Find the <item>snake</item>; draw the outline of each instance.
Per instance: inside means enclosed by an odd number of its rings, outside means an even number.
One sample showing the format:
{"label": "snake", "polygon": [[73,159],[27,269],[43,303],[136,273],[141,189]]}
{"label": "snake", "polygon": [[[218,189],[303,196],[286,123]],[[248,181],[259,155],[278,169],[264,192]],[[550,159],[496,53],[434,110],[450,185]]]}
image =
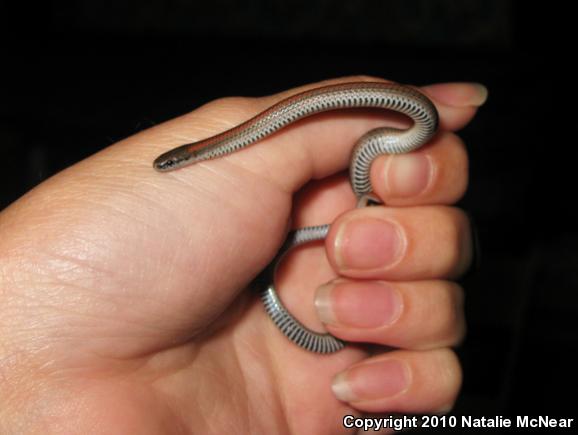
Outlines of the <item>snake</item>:
{"label": "snake", "polygon": [[[374,195],[370,179],[370,166],[378,156],[386,154],[399,154],[411,152],[426,144],[436,133],[438,125],[438,114],[434,105],[428,97],[413,87],[395,83],[377,82],[355,82],[327,85],[308,90],[289,96],[241,124],[208,138],[179,146],[160,155],[154,160],[153,167],[159,172],[167,172],[200,162],[219,158],[239,151],[306,117],[328,111],[358,108],[378,108],[398,112],[410,118],[414,123],[407,129],[381,127],[371,130],[360,137],[352,149],[349,170],[350,183],[357,200],[357,207],[384,204]],[[318,333],[308,328],[289,312],[281,300],[275,288],[274,277],[276,268],[286,253],[298,246],[311,242],[324,240],[331,225],[319,225],[297,229],[290,232],[285,242],[267,269],[266,277],[269,283],[261,292],[261,299],[267,313],[274,324],[289,340],[305,350],[321,354],[329,354],[343,349],[347,343],[329,333]]]}

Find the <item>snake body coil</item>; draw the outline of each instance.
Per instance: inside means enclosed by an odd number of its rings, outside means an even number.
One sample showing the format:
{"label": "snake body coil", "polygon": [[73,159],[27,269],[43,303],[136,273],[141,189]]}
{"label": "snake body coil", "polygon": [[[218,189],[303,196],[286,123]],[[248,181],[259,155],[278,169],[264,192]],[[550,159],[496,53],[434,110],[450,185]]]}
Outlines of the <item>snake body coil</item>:
{"label": "snake body coil", "polygon": [[[418,148],[427,142],[437,130],[438,116],[435,107],[428,98],[415,89],[400,85],[380,82],[356,82],[321,87],[300,93],[285,99],[240,125],[222,133],[200,141],[180,146],[161,155],[154,162],[155,169],[165,172],[198,162],[217,158],[240,150],[272,134],[286,126],[308,116],[327,111],[351,108],[376,108],[389,109],[405,114],[413,120],[414,124],[406,130],[390,128],[378,128],[370,131],[360,138],[354,148],[350,162],[350,182],[361,206],[372,191],[369,174],[371,164],[379,155],[407,153]],[[329,334],[322,334],[309,330],[290,314],[281,302],[272,283],[262,292],[262,299],[268,314],[279,329],[293,342],[307,350],[320,353],[332,353],[344,347],[343,342]],[[295,246],[312,241],[325,239],[329,225],[302,228],[292,232],[270,268],[272,275],[284,254]]]}

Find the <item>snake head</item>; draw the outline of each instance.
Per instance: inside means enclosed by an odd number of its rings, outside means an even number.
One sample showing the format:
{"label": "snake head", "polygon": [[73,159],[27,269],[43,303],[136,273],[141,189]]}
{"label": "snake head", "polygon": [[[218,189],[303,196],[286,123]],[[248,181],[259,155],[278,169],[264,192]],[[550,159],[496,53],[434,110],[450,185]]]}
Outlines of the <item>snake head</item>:
{"label": "snake head", "polygon": [[187,165],[191,158],[191,154],[188,150],[189,146],[187,145],[174,149],[162,154],[154,160],[153,166],[157,171],[162,172],[167,172],[181,167]]}

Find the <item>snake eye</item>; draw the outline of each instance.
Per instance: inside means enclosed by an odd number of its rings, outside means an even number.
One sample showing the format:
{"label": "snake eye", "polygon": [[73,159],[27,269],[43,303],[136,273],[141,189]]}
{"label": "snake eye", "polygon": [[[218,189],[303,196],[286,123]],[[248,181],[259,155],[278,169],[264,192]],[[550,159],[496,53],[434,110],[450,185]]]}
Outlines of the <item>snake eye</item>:
{"label": "snake eye", "polygon": [[161,157],[155,160],[155,161],[153,165],[156,170],[161,171],[165,171],[169,170],[175,166],[176,162],[174,158],[170,158],[166,159]]}

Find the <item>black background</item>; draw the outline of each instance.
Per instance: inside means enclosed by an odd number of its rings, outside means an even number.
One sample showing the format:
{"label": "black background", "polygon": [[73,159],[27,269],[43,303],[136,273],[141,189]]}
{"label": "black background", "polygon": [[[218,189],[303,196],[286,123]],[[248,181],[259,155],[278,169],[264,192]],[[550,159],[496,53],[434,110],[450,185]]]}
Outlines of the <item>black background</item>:
{"label": "black background", "polygon": [[6,206],[39,182],[67,166],[131,134],[191,110],[212,99],[230,95],[262,95],[321,79],[359,73],[380,76],[406,83],[423,84],[441,81],[478,81],[488,86],[491,96],[472,124],[461,132],[471,157],[471,185],[460,205],[470,213],[478,229],[481,251],[478,267],[463,280],[467,292],[468,338],[458,352],[464,368],[464,386],[453,414],[481,416],[545,415],[576,418],[578,282],[575,125],[570,108],[572,83],[566,73],[575,54],[569,35],[574,30],[565,18],[571,14],[551,4],[492,0],[433,1],[429,0],[339,2],[323,0],[233,2],[224,0],[208,2],[147,0],[122,2],[84,0],[16,11],[23,18],[13,28],[5,6],[0,117],[0,209]]}

